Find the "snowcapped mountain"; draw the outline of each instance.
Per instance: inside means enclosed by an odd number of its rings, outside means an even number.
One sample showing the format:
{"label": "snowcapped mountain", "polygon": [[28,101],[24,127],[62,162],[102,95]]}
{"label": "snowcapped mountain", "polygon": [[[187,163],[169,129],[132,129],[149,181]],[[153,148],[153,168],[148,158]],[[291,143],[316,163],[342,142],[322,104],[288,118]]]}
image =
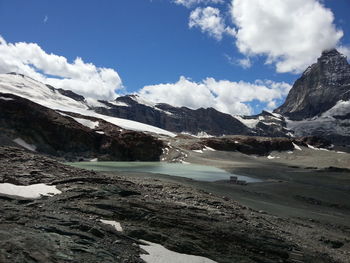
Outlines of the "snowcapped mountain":
{"label": "snowcapped mountain", "polygon": [[333,49],[333,50],[323,52],[321,56],[316,63],[309,67],[295,83],[287,97],[286,102],[274,112],[284,116],[286,120],[287,128],[294,131],[295,136],[319,136],[325,138],[338,145],[350,146],[350,66],[345,56]]}
{"label": "snowcapped mountain", "polygon": [[60,89],[56,89],[50,85],[46,85],[35,80],[20,74],[0,74],[0,93],[7,93],[22,97],[41,105],[59,112],[70,112],[92,117],[99,118],[125,129],[130,130],[147,132],[170,136],[175,136],[174,133],[152,126],[126,119],[112,117],[100,114],[94,111],[94,108],[104,108],[108,109],[111,107],[116,106],[106,102],[102,103],[93,99],[87,99],[71,91],[67,91]]}
{"label": "snowcapped mountain", "polygon": [[97,100],[86,98],[71,91],[54,88],[19,74],[0,74],[0,104],[8,104],[13,98],[1,94],[11,94],[28,100],[33,103],[43,106],[66,118],[93,131],[103,133],[99,126],[102,122],[122,130],[129,130],[147,133],[156,137],[168,136],[173,137],[180,133],[209,136],[236,135],[244,135],[270,137],[290,137],[317,136],[328,140],[335,145],[349,147],[350,143],[350,66],[345,57],[335,50],[324,51],[316,63],[309,67],[295,83],[288,96],[285,103],[273,112],[264,112],[253,116],[233,116],[218,111],[212,108],[191,109],[184,107],[176,107],[163,103],[154,103],[147,101],[136,95],[128,95],[119,97],[112,101]]}

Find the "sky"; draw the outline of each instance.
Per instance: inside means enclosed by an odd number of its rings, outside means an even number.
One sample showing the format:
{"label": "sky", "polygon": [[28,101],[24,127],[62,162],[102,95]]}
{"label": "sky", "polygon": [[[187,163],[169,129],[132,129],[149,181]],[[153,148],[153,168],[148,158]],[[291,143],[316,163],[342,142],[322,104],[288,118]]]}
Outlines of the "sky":
{"label": "sky", "polygon": [[347,12],[350,8],[350,0],[124,0],[77,0],[73,1],[51,0],[0,0],[0,73],[16,71],[58,88],[70,89],[87,97],[98,99],[112,99],[122,94],[136,93],[149,101],[170,103],[175,106],[186,106],[191,108],[210,107],[231,114],[256,114],[263,110],[273,110],[283,102],[293,83],[308,66],[315,62],[324,49],[337,48],[350,58],[350,26]]}

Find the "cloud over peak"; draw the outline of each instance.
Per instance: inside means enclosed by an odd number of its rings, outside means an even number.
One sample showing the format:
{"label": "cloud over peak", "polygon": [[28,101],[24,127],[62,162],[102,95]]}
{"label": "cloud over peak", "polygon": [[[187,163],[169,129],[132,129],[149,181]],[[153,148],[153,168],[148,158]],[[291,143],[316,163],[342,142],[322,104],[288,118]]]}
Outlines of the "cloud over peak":
{"label": "cloud over peak", "polygon": [[[340,29],[336,28],[333,12],[324,6],[321,0],[230,0],[229,10],[231,21],[222,15],[224,4],[218,8],[204,5],[223,2],[219,0],[174,0],[175,4],[180,4],[192,9],[189,19],[189,27],[198,29],[219,41],[226,35],[233,37],[238,51],[247,58],[237,59],[236,64],[248,69],[251,65],[251,57],[264,55],[266,64],[274,64],[278,73],[300,73],[317,59],[323,51],[336,47],[348,53],[349,48],[341,46],[340,41],[345,33]],[[195,6],[201,4],[200,8]]]}
{"label": "cloud over peak", "polygon": [[240,52],[249,56],[262,54],[267,56],[266,63],[270,64],[275,63],[277,72],[289,72],[300,73],[309,65],[314,62],[321,53],[324,50],[336,47],[343,36],[343,31],[336,28],[334,24],[334,16],[331,10],[326,8],[317,0],[232,0],[231,11],[232,19],[237,28],[236,40],[236,44]]}
{"label": "cloud over peak", "polygon": [[19,42],[14,44],[8,43],[0,36],[0,73],[16,72],[26,75],[44,83],[50,84],[55,87],[74,91],[86,97],[98,99],[112,99],[116,97],[115,91],[122,88],[122,82],[117,72],[109,68],[103,68],[97,67],[91,63],[85,63],[82,58],[77,57],[71,64],[65,57],[46,53],[38,44],[34,43]]}

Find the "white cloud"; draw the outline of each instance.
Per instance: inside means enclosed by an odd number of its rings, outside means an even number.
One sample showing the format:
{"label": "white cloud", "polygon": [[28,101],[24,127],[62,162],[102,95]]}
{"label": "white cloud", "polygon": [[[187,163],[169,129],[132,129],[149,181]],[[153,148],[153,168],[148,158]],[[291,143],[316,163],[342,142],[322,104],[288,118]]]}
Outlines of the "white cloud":
{"label": "white cloud", "polygon": [[43,23],[46,24],[47,23],[49,18],[48,19],[48,15],[45,15],[44,20],[43,18]]}
{"label": "white cloud", "polygon": [[200,28],[202,32],[208,33],[212,37],[218,40],[222,40],[223,34],[228,34],[232,36],[236,34],[235,30],[231,28],[226,26],[223,17],[222,17],[218,8],[208,7],[202,8],[198,7],[190,13],[189,26],[191,28],[196,27]]}
{"label": "white cloud", "polygon": [[249,57],[241,59],[239,59],[237,61],[238,65],[239,65],[245,69],[250,68],[252,65],[252,63]]}
{"label": "white cloud", "polygon": [[231,13],[233,21],[237,25],[236,44],[240,52],[248,56],[257,55],[266,55],[268,64],[275,63],[277,72],[290,72],[299,73],[316,60],[324,50],[336,47],[343,35],[342,31],[337,29],[334,24],[334,17],[332,11],[326,8],[318,0],[232,0],[232,4]]}
{"label": "white cloud", "polygon": [[16,72],[24,74],[37,80],[51,85],[57,88],[68,89],[87,97],[98,99],[111,99],[116,97],[115,91],[122,88],[122,82],[117,72],[109,68],[101,68],[89,63],[85,63],[81,58],[77,57],[71,64],[65,57],[47,53],[38,45],[34,43],[19,42],[14,44],[8,43],[0,36],[0,73]]}
{"label": "white cloud", "polygon": [[180,5],[182,5],[188,8],[192,7],[196,5],[203,4],[221,4],[225,2],[222,0],[173,0],[174,3]]}
{"label": "white cloud", "polygon": [[184,77],[180,77],[179,81],[175,83],[162,84],[146,86],[139,91],[139,95],[145,99],[157,103],[167,103],[176,106],[184,106],[194,109],[202,107],[206,108],[211,107],[223,112],[231,114],[253,114],[253,109],[247,103],[257,100],[266,105],[266,109],[269,109],[276,104],[276,100],[284,98],[288,93],[291,87],[289,84],[282,82],[275,82],[268,80],[258,80],[254,83],[242,82],[233,82],[226,80],[222,80],[218,81],[213,78],[207,78],[200,82],[194,82]]}

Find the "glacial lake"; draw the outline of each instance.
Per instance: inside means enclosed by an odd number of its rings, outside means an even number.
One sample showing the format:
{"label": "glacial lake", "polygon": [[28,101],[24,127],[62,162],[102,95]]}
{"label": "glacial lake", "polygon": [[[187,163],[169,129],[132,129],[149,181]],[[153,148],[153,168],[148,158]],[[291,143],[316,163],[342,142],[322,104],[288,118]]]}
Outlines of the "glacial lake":
{"label": "glacial lake", "polygon": [[229,180],[231,176],[237,176],[238,180],[243,180],[249,183],[263,182],[261,180],[250,177],[233,174],[229,173],[224,170],[215,167],[202,165],[192,164],[169,163],[159,162],[76,162],[72,163],[66,163],[69,165],[80,168],[97,171],[111,172],[116,171],[124,172],[147,173],[151,173],[160,174],[183,177],[192,179],[200,181],[208,181],[210,182],[222,180]]}

